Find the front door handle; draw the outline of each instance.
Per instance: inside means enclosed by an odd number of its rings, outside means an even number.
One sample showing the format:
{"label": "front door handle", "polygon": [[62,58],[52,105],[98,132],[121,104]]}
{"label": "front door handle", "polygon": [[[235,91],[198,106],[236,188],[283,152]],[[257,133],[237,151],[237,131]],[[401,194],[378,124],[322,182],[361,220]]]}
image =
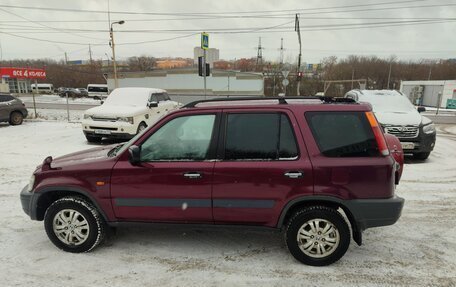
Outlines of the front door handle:
{"label": "front door handle", "polygon": [[301,178],[303,175],[303,173],[299,171],[290,171],[285,173],[284,172],[284,176],[295,179],[297,178]]}
{"label": "front door handle", "polygon": [[188,172],[183,174],[183,176],[186,178],[193,179],[197,179],[202,178],[202,174],[198,172]]}

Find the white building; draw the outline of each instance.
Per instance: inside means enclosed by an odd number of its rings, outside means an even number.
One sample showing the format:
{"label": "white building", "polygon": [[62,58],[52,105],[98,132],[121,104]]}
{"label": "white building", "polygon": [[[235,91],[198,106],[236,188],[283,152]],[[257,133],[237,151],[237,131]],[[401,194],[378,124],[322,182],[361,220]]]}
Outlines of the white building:
{"label": "white building", "polygon": [[[213,65],[213,63],[219,60],[219,49],[213,48],[208,48],[210,49],[206,50],[206,63],[209,63],[212,67]],[[194,63],[197,64],[198,64],[198,57],[203,56],[204,54],[204,50],[200,47],[195,47],[194,50]]]}
{"label": "white building", "polygon": [[[119,72],[118,77],[119,87],[144,87],[165,89],[171,97],[171,99],[180,102],[184,104],[192,101],[204,99],[204,82],[203,77],[198,76],[197,68],[181,68],[183,69],[162,70],[158,70],[142,72]],[[264,96],[264,76],[260,73],[255,73],[219,70],[211,70],[211,75],[206,78],[206,98],[228,97],[233,96],[240,97],[245,96],[249,97],[256,96]],[[107,81],[109,90],[114,90],[114,83],[113,74],[109,74]]]}
{"label": "white building", "polygon": [[[406,95],[414,104],[432,107],[436,107],[440,104],[440,107],[446,107],[447,101],[449,99],[456,99],[456,80],[438,80],[434,81],[401,81],[400,91]],[[439,98],[439,93],[442,95]]]}

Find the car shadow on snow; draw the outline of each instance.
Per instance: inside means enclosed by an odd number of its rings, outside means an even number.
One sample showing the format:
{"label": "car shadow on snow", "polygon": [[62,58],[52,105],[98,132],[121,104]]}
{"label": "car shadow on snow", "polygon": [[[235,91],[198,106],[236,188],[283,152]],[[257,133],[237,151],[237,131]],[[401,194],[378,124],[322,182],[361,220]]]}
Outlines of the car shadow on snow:
{"label": "car shadow on snow", "polygon": [[219,254],[234,260],[255,255],[262,253],[268,253],[273,250],[282,249],[284,257],[290,256],[283,242],[283,235],[278,229],[256,227],[224,226],[198,225],[170,224],[121,224],[117,229],[114,236],[110,237],[107,243],[108,248],[124,248],[128,245],[129,253],[133,249],[140,253],[145,252],[142,247],[159,249],[165,252],[171,252],[182,253],[182,255],[196,255]]}

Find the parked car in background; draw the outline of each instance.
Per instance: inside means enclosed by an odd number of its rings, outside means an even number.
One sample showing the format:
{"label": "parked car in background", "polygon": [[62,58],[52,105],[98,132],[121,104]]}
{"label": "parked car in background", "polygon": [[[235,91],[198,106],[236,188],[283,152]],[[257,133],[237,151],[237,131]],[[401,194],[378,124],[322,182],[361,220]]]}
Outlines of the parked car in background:
{"label": "parked car in background", "polygon": [[88,84],[87,89],[88,93],[88,97],[90,97],[99,100],[104,99],[109,95],[108,86],[105,84]]}
{"label": "parked car in background", "polygon": [[77,88],[77,89],[80,93],[82,97],[86,97],[88,96],[88,92],[86,88]]}
{"label": "parked car in background", "polygon": [[[257,226],[284,229],[285,241],[290,253],[300,262],[316,266],[328,265],[340,259],[347,251],[352,237],[357,244],[362,245],[362,232],[369,228],[394,224],[400,216],[404,202],[402,198],[395,196],[395,184],[399,183],[397,169],[402,167],[389,151],[395,146],[387,146],[387,141],[369,105],[356,103],[347,99],[314,99],[292,97],[209,100],[191,103],[167,115],[125,144],[106,146],[78,152],[54,159],[48,156],[33,174],[28,185],[21,192],[22,209],[34,220],[44,220],[44,227],[51,242],[61,249],[76,253],[90,251],[103,241],[109,227],[122,222],[157,222]],[[164,90],[123,88],[114,90],[108,98],[109,108],[104,113],[113,113],[112,123],[117,131],[121,122],[127,122],[130,115],[120,115],[119,111],[129,109],[124,99],[154,106],[160,103],[158,96],[166,97]],[[86,125],[97,124],[97,118],[93,117]],[[360,253],[369,253],[368,249],[362,249]]]}
{"label": "parked car in background", "polygon": [[177,108],[178,102],[171,101],[165,90],[148,88],[119,88],[112,91],[112,92],[101,106],[92,108],[86,111],[82,123],[83,132],[89,142],[97,142],[101,141],[103,137],[122,139],[129,139],[154,123],[160,117]]}
{"label": "parked car in background", "polygon": [[24,103],[17,98],[9,94],[0,93],[0,122],[8,122],[12,125],[18,125],[22,124],[24,118],[26,118],[28,114],[28,110],[25,107]]}
{"label": "parked car in background", "polygon": [[40,83],[36,84],[31,84],[31,86],[32,92],[42,94],[50,94],[54,93],[54,88],[52,84],[46,83]]}
{"label": "parked car in background", "polygon": [[62,97],[66,97],[68,94],[68,97],[74,98],[78,98],[83,96],[83,95],[80,90],[73,88],[64,88],[60,93],[59,91],[59,96]]}
{"label": "parked car in background", "polygon": [[377,118],[381,124],[385,132],[394,135],[400,140],[404,153],[409,154],[413,154],[414,158],[424,160],[428,158],[435,145],[436,137],[436,130],[434,124],[429,118],[422,116],[419,112],[425,110],[423,107],[415,108],[407,97],[398,91],[392,90],[360,90],[356,89],[346,93],[344,97],[353,99],[359,102],[366,102],[370,103]]}

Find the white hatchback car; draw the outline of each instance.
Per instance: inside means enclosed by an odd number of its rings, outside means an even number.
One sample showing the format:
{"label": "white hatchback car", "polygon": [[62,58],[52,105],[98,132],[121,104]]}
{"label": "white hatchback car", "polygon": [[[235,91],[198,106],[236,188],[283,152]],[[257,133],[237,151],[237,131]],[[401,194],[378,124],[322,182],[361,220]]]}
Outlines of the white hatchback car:
{"label": "white hatchback car", "polygon": [[89,142],[100,142],[103,138],[130,139],[143,130],[157,121],[161,116],[178,107],[178,103],[170,100],[165,90],[149,88],[118,88],[113,90],[106,100],[101,106],[92,108],[85,111],[82,123],[83,132]]}

